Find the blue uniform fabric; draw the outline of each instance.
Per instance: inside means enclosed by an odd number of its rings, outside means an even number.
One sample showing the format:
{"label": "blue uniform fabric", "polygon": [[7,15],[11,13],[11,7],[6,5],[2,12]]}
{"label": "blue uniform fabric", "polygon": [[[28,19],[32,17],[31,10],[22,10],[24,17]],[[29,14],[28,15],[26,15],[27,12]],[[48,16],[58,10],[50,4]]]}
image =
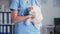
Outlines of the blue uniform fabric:
{"label": "blue uniform fabric", "polygon": [[[21,1],[17,0],[12,0],[12,2],[10,8],[11,9],[13,9],[18,10],[18,6],[20,6],[20,10],[19,8],[20,11],[18,11],[18,16],[23,16],[29,11],[27,10],[29,6],[36,4],[36,5],[40,6],[37,1],[38,0],[28,0],[28,3],[25,3],[25,0],[19,0]],[[26,26],[25,21],[27,20],[25,20],[21,22],[17,22],[15,25],[15,32],[13,33],[18,34],[40,34],[40,31],[36,29],[32,22],[31,22],[29,26]]]}

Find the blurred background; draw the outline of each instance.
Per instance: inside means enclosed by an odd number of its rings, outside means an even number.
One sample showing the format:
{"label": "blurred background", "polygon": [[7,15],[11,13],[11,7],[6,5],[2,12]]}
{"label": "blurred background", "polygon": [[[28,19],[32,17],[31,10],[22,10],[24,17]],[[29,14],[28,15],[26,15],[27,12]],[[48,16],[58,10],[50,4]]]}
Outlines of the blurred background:
{"label": "blurred background", "polygon": [[[43,17],[42,26],[40,30],[41,32],[41,34],[60,34],[60,0],[38,0],[39,4],[40,2],[41,8],[41,9]],[[9,5],[10,7],[11,0],[0,0],[0,34],[13,34],[14,29],[13,31],[14,27],[13,23],[12,25],[11,16],[11,11],[9,9]]]}

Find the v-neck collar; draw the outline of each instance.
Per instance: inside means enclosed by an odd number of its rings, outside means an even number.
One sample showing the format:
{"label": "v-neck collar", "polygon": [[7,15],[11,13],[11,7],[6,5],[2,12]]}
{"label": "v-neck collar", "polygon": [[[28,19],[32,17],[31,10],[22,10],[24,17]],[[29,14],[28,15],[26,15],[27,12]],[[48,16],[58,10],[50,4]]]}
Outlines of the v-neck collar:
{"label": "v-neck collar", "polygon": [[28,1],[28,2],[25,2],[25,0],[23,0],[25,4],[29,4],[29,1],[29,0]]}

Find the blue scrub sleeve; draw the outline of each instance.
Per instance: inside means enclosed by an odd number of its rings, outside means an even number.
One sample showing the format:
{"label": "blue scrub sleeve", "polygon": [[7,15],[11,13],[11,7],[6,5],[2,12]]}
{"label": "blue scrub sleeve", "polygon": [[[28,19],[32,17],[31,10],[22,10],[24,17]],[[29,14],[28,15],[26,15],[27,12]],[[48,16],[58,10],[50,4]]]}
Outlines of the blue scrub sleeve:
{"label": "blue scrub sleeve", "polygon": [[12,0],[12,2],[10,6],[10,9],[18,10],[19,2],[19,0]]}

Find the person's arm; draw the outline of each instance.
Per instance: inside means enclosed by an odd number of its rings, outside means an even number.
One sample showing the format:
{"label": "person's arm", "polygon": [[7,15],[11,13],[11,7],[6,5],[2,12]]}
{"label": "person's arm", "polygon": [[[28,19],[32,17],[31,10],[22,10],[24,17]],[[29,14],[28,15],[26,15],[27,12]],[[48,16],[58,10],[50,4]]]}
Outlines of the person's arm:
{"label": "person's arm", "polygon": [[19,13],[15,10],[13,10],[11,14],[12,16],[12,22],[15,23],[20,22],[30,17],[26,16],[18,16],[17,13]]}

